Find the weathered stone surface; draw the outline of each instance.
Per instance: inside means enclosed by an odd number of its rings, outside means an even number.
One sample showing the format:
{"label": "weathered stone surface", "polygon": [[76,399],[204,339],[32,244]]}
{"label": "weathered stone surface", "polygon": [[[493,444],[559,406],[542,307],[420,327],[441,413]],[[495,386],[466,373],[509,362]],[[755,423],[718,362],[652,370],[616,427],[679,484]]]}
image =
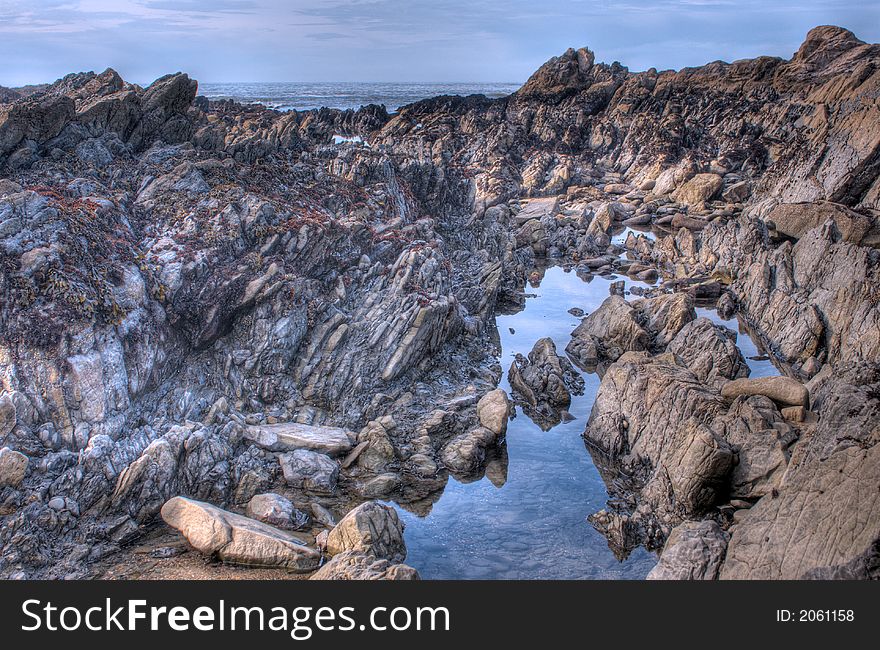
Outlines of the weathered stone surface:
{"label": "weathered stone surface", "polygon": [[809,409],[809,392],[805,386],[796,380],[781,376],[776,377],[742,378],[723,384],[721,391],[722,396],[731,399],[741,396],[764,395],[781,405],[788,406],[803,406]]}
{"label": "weathered stone surface", "polygon": [[373,501],[369,501],[358,506],[347,514],[330,532],[327,542],[327,552],[334,556],[345,551],[353,551],[396,562],[402,562],[406,557],[406,548],[403,536],[403,525],[394,508]]}
{"label": "weathered stone surface", "polygon": [[732,536],[720,577],[724,579],[746,579],[861,578],[876,577],[880,531],[880,495],[877,489],[877,478],[880,474],[880,403],[876,391],[880,381],[876,368],[856,367],[840,378],[827,379],[816,389],[815,404],[821,414],[817,424],[794,449],[790,463],[776,494],[769,494],[760,499],[731,531]]}
{"label": "weathered stone surface", "polygon": [[685,325],[669,344],[668,351],[678,356],[691,371],[701,380],[717,387],[721,386],[729,380],[748,376],[750,372],[748,365],[736,344],[736,333],[723,326],[712,323],[709,319],[701,317]]}
{"label": "weathered stone surface", "polygon": [[247,427],[245,436],[261,447],[270,451],[280,452],[301,449],[307,449],[329,455],[341,455],[351,450],[354,434],[350,434],[343,429],[334,427],[318,426],[290,422],[287,423],[256,425]]}
{"label": "weathered stone surface", "polygon": [[702,514],[724,494],[735,456],[727,442],[710,428],[712,421],[726,410],[724,400],[714,391],[703,384],[688,370],[678,365],[671,354],[653,358],[642,352],[629,352],[608,368],[602,379],[584,435],[588,443],[602,453],[592,455],[603,473],[623,471],[629,478],[629,491],[636,492],[640,503],[649,507],[633,514],[631,524],[642,528],[641,534],[634,536],[652,543],[662,542],[669,530],[683,520]]}
{"label": "weathered stone surface", "polygon": [[506,433],[510,409],[510,402],[507,395],[503,389],[495,389],[483,395],[477,403],[476,409],[478,418],[482,427],[486,428],[497,436],[502,436]]}
{"label": "weathered stone surface", "polygon": [[317,493],[331,494],[335,493],[340,468],[338,463],[326,455],[312,451],[302,449],[280,455],[279,461],[286,482],[289,486]]}
{"label": "weathered stone surface", "polygon": [[769,398],[761,396],[737,397],[728,412],[716,419],[711,426],[718,435],[727,441],[736,454],[737,460],[730,478],[730,497],[742,499],[756,499],[769,493],[780,485],[790,459],[790,447],[798,438],[797,432],[787,424],[776,406]]}
{"label": "weathered stone surface", "polygon": [[711,520],[687,521],[672,529],[661,554],[659,562],[647,576],[647,580],[713,580],[717,578],[727,547],[729,535],[719,527],[717,523]]}
{"label": "weathered stone surface", "polygon": [[785,203],[777,205],[764,217],[765,222],[772,225],[776,231],[799,240],[805,233],[814,228],[820,227],[830,220],[833,224],[835,233],[844,242],[874,246],[880,246],[880,225],[876,218],[859,213],[841,204],[825,201],[805,203]]}
{"label": "weathered stone surface", "polygon": [[355,551],[348,550],[337,554],[310,577],[309,580],[420,580],[419,574],[415,569],[405,564],[393,563],[386,559],[380,559]]}
{"label": "weathered stone surface", "polygon": [[358,435],[358,444],[367,444],[356,460],[358,466],[372,472],[379,472],[388,466],[395,458],[394,447],[389,434],[397,428],[394,419],[386,416],[369,423]]}
{"label": "weathered stone surface", "polygon": [[648,334],[639,323],[638,313],[626,300],[619,296],[609,296],[599,308],[584,318],[581,323],[572,333],[572,339],[566,347],[566,352],[582,367],[586,369],[593,367],[602,360],[615,360],[627,351],[638,351],[647,349],[650,339]]}
{"label": "weathered stone surface", "polygon": [[174,497],[163,505],[161,514],[164,521],[181,532],[195,549],[204,554],[215,556],[227,563],[261,567],[279,567],[298,572],[308,572],[317,568],[320,562],[320,553],[306,546],[290,534],[268,525],[246,517],[225,511],[209,504],[182,497]]}
{"label": "weathered stone surface", "polygon": [[701,173],[696,175],[686,182],[675,191],[675,199],[680,202],[691,205],[700,205],[713,198],[721,188],[723,184],[723,179],[718,174],[708,173]]}
{"label": "weathered stone surface", "polygon": [[456,475],[465,476],[472,475],[482,468],[489,448],[498,443],[499,435],[485,427],[479,426],[455,437],[445,445],[441,453],[441,459],[446,468]]}
{"label": "weathered stone surface", "polygon": [[15,428],[17,415],[15,405],[10,395],[2,394],[0,397],[0,441],[1,441]]}
{"label": "weathered stone surface", "polygon": [[7,447],[0,448],[0,488],[9,486],[14,487],[18,486],[24,479],[26,475],[29,461],[28,457]]}
{"label": "weathered stone surface", "polygon": [[253,496],[248,503],[246,509],[246,516],[279,528],[297,530],[305,527],[311,522],[308,514],[294,507],[291,501],[280,495],[273,493],[266,493]]}

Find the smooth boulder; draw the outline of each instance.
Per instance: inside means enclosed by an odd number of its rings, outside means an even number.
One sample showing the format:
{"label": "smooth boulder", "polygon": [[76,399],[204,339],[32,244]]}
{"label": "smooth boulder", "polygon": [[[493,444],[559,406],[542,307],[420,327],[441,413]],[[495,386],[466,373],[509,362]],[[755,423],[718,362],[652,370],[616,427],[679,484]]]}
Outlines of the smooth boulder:
{"label": "smooth boulder", "polygon": [[161,516],[166,523],[179,531],[196,550],[207,555],[215,556],[226,563],[256,567],[276,567],[298,572],[311,572],[319,566],[321,557],[319,552],[306,546],[291,534],[269,525],[244,516],[229,512],[210,504],[179,496],[171,499],[162,506]]}
{"label": "smooth boulder", "polygon": [[729,399],[734,399],[741,396],[763,395],[771,399],[778,404],[785,406],[803,406],[808,409],[810,404],[809,391],[805,386],[796,380],[782,376],[764,377],[752,379],[748,378],[740,378],[725,384],[721,390],[722,396]]}

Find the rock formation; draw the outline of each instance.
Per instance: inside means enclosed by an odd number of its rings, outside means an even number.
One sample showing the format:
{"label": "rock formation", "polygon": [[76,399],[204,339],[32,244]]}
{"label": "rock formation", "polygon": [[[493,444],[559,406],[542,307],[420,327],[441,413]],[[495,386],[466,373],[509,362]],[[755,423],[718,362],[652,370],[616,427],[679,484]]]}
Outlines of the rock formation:
{"label": "rock formation", "polygon": [[[598,63],[589,49],[569,50],[540,68],[517,93],[497,100],[440,96],[387,113],[384,108],[281,112],[198,97],[197,84],[185,74],[169,75],[142,89],[113,72],[70,74],[51,85],[0,91],[0,575],[33,578],[87,577],[101,558],[125,553],[125,547],[164,520],[202,551],[229,560],[303,570],[318,568],[317,538],[330,529],[336,516],[367,520],[383,542],[349,544],[365,527],[346,518],[326,538],[336,554],[317,577],[415,577],[391,540],[394,526],[357,510],[378,497],[424,513],[452,473],[470,480],[503,455],[509,403],[501,390],[494,317],[501,310],[520,309],[531,276],[549,265],[562,264],[588,279],[594,275],[628,275],[643,297],[627,300],[623,287],[585,318],[565,350],[576,366],[600,370],[602,383],[584,433],[614,503],[591,519],[622,555],[639,542],[664,551],[654,577],[719,578],[876,577],[880,530],[877,478],[880,368],[880,48],[836,27],[816,27],[790,60],[767,57],[659,73]],[[571,365],[548,345],[511,367],[515,400],[565,409],[566,394],[579,390]],[[746,379],[746,368],[731,331],[698,318],[694,307],[716,307],[752,332],[784,378]],[[624,226],[653,231],[652,237],[630,232],[622,245],[611,242]],[[334,144],[333,135],[360,135],[365,145]],[[301,529],[308,547],[277,526]]]}

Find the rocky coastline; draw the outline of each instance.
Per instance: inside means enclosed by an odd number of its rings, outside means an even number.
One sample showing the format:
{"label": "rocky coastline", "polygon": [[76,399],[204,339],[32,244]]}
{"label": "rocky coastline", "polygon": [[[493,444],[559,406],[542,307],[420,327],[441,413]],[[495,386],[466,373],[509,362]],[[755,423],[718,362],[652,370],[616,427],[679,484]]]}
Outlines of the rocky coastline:
{"label": "rocky coastline", "polygon": [[[670,71],[631,72],[619,64],[596,63],[590,49],[570,50],[549,61],[509,98],[437,97],[403,107],[281,112],[198,96],[198,83],[180,72],[141,88],[113,72],[72,74],[48,86],[0,90],[0,578],[105,578],[107,563],[126,558],[159,532],[160,542],[146,551],[159,561],[180,552],[165,542],[174,529],[198,553],[219,563],[324,579],[414,579],[394,503],[410,512],[428,512],[450,477],[467,482],[484,476],[499,452],[514,403],[545,430],[557,424],[584,384],[575,367],[602,378],[583,439],[613,498],[589,519],[620,558],[641,545],[660,554],[653,579],[880,578],[880,45],[864,43],[846,29],[814,28],[790,60],[769,57]],[[499,357],[495,315],[522,309],[528,281],[552,264],[582,275],[628,277],[651,285],[637,295],[622,288],[582,319],[564,351],[546,337],[508,366]],[[697,306],[737,319],[765,349],[779,376],[752,378],[733,331],[697,314]],[[513,394],[497,388],[506,372]]]}

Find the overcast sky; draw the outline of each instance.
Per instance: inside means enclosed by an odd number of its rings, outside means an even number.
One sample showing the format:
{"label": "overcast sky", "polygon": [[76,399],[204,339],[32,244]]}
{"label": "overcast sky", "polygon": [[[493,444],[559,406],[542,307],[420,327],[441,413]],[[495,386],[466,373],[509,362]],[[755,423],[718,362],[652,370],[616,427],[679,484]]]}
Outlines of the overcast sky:
{"label": "overcast sky", "polygon": [[849,28],[865,41],[880,42],[880,2],[874,0],[477,0],[0,0],[0,86],[51,81],[71,71],[116,69],[128,80],[144,84],[168,72],[182,70],[203,81],[524,81],[542,62],[570,47],[588,46],[596,52],[597,60],[621,62],[634,70],[675,68],[766,54],[790,57],[811,26],[831,23]]}

